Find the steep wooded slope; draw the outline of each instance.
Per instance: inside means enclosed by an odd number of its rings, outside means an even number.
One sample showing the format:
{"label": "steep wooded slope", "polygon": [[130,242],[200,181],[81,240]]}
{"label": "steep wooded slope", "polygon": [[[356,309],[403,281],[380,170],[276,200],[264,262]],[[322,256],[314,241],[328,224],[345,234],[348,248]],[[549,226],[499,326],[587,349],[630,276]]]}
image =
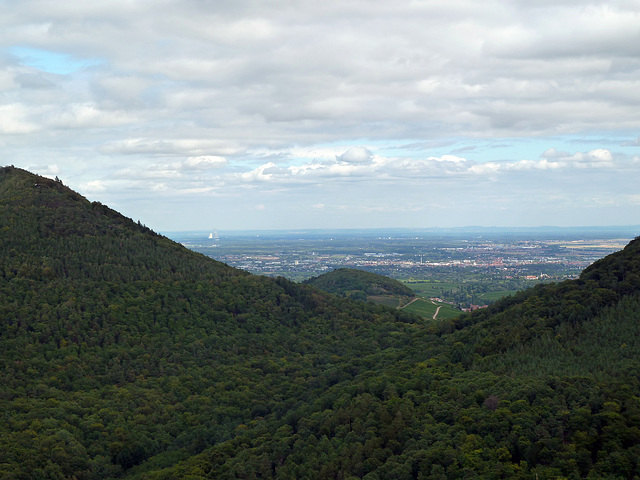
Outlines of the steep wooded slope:
{"label": "steep wooded slope", "polygon": [[[335,382],[335,365],[346,357],[354,358],[402,343],[412,329],[413,317],[340,300],[281,279],[252,276],[184,248],[100,204],[89,202],[60,183],[9,167],[0,170],[0,238],[3,253],[0,259],[0,368],[2,384],[0,395],[0,478],[62,478],[97,479],[119,477],[149,459],[161,467],[236,436],[239,426],[267,415],[279,415]],[[355,333],[366,325],[367,340],[354,340]]]}

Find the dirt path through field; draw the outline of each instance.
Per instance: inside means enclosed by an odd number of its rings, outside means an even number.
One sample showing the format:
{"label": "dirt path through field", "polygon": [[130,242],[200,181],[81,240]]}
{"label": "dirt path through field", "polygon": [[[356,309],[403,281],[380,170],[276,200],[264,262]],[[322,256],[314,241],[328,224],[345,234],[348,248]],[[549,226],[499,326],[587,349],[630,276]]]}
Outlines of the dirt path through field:
{"label": "dirt path through field", "polygon": [[414,302],[420,299],[420,297],[414,297],[414,298],[404,305],[396,307],[399,309],[403,309]]}
{"label": "dirt path through field", "polygon": [[[418,300],[426,300],[419,297],[414,297],[414,298],[404,305],[396,307],[399,309],[403,309],[414,302]],[[437,316],[442,306],[440,305],[441,306],[437,306],[436,310],[432,318],[435,320],[437,319]],[[437,305],[433,300],[429,300],[433,305]]]}

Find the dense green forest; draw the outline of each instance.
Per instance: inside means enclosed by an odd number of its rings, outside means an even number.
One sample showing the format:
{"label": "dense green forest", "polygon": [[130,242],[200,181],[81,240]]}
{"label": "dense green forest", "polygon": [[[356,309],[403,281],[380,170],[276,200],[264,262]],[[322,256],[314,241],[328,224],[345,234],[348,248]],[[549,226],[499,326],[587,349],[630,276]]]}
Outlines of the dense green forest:
{"label": "dense green forest", "polygon": [[388,297],[403,298],[414,297],[415,293],[409,287],[398,281],[375,273],[357,269],[347,268],[340,268],[306,280],[303,283],[340,296],[363,301],[378,297]]}
{"label": "dense green forest", "polygon": [[0,479],[174,479],[236,478],[337,479],[579,478],[640,479],[640,240],[590,266],[578,280],[535,287],[492,304],[489,308],[450,320],[430,321],[393,309],[344,299],[309,286],[249,274],[190,251],[96,202],[92,203],[58,182],[12,167],[0,168],[0,381]]}

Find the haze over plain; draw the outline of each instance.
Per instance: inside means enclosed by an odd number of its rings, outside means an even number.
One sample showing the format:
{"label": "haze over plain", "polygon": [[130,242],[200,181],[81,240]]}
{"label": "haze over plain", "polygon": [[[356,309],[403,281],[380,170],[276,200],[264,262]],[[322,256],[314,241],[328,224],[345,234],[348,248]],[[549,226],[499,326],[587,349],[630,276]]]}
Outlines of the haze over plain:
{"label": "haze over plain", "polygon": [[640,1],[497,1],[404,2],[374,1],[330,2],[184,1],[131,2],[0,0],[0,140],[4,162],[57,177],[92,200],[101,201],[157,230],[394,227],[485,225],[507,226],[636,224],[640,209],[640,108]]}

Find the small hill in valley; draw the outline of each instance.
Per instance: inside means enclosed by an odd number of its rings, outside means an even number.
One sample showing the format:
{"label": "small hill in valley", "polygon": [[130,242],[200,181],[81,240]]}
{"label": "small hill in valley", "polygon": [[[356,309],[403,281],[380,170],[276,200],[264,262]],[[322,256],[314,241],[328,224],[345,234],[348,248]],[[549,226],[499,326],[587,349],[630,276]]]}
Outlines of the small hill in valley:
{"label": "small hill in valley", "polygon": [[398,306],[398,300],[416,296],[410,288],[398,281],[382,275],[358,269],[340,268],[316,277],[311,278],[303,282],[333,294],[357,300],[372,300],[378,303],[388,303],[389,298]]}

